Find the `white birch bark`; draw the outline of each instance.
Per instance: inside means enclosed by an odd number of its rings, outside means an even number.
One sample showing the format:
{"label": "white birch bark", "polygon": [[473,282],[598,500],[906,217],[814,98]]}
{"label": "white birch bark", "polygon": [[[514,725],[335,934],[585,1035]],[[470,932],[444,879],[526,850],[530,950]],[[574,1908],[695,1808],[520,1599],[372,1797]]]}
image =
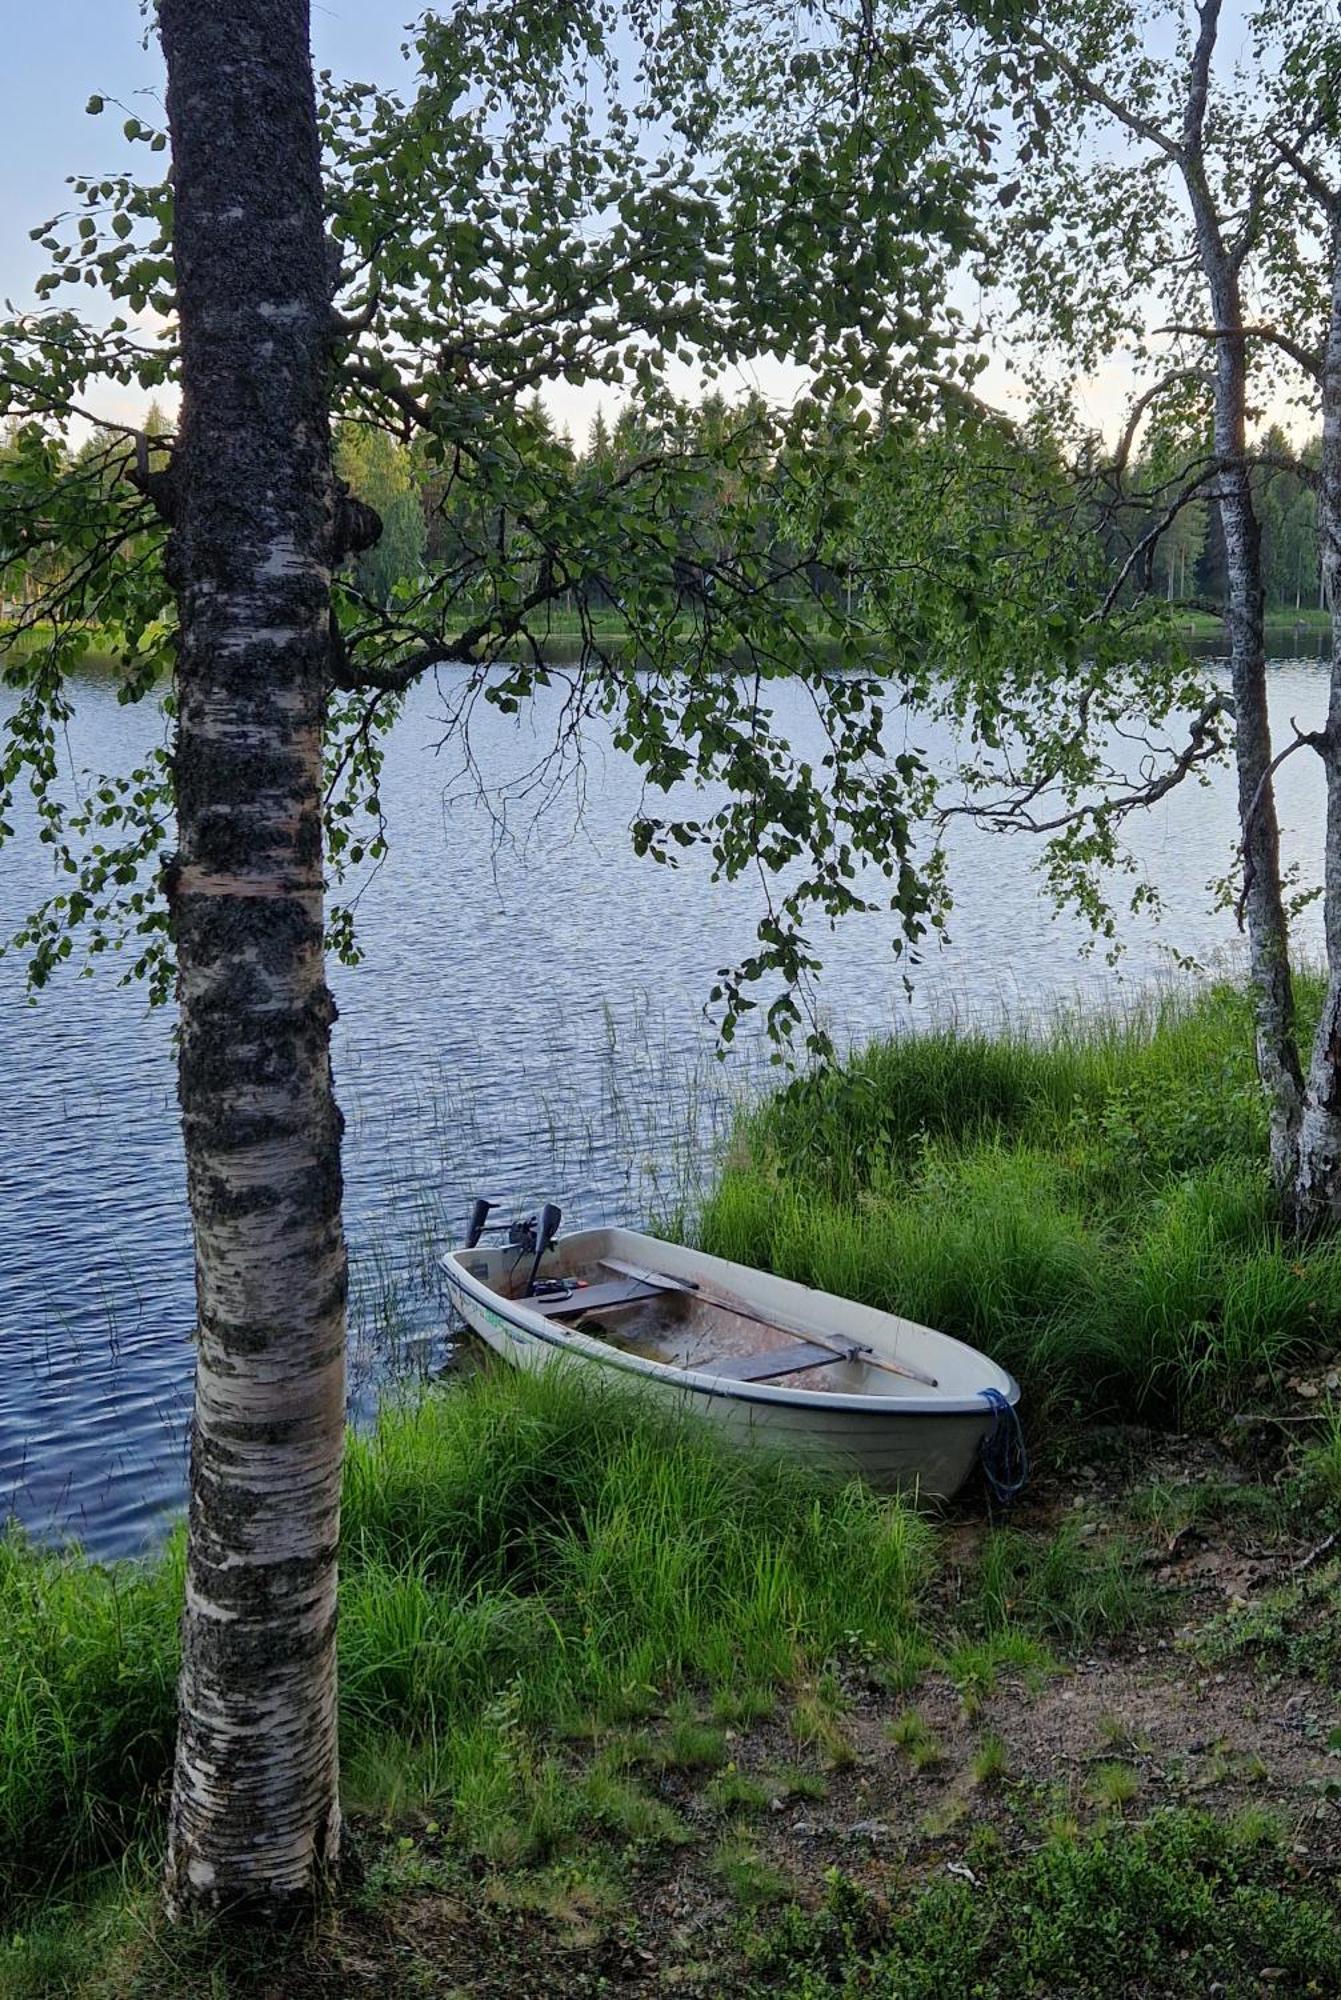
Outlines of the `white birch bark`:
{"label": "white birch bark", "polygon": [[1303,1084],[1296,1032],[1287,917],[1282,888],[1267,694],[1260,528],[1245,464],[1247,384],[1245,326],[1238,261],[1228,249],[1205,172],[1204,143],[1210,69],[1218,31],[1220,0],[1203,0],[1177,159],[1191,203],[1199,261],[1209,290],[1215,336],[1214,443],[1218,459],[1237,462],[1219,472],[1215,495],[1226,544],[1231,675],[1235,717],[1235,756],[1245,884],[1243,901],[1255,1019],[1257,1065],[1269,1106],[1271,1174],[1282,1205],[1289,1213],[1294,1203]]}
{"label": "white birch bark", "polygon": [[1299,1224],[1309,1231],[1341,1220],[1341,210],[1334,209],[1331,221],[1331,291],[1329,320],[1322,365],[1323,438],[1318,491],[1318,516],[1323,592],[1331,614],[1332,646],[1328,712],[1323,753],[1327,791],[1324,879],[1325,942],[1328,976],[1325,1000],[1311,1053],[1299,1143],[1297,1205]]}
{"label": "white birch bark", "polygon": [[168,70],[184,402],[173,476],[171,561],[181,620],[176,778],[180,838],[172,900],[181,986],[180,1088],[196,1258],[199,1334],[179,1735],[170,1816],[167,1895],[172,1912],[278,1905],[310,1896],[338,1858],[335,1642],[337,1549],[344,1410],[346,1263],[340,1216],[339,1116],[332,1089],[328,1033],[334,1010],[324,979],[321,770],[334,505],[328,430],[329,287],[306,0],[236,0],[226,8],[161,0],[158,18]]}

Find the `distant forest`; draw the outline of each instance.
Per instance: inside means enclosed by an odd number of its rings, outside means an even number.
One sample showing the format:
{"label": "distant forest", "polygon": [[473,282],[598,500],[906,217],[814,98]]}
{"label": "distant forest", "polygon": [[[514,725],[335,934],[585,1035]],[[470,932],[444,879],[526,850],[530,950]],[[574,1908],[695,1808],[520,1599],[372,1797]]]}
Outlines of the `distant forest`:
{"label": "distant forest", "polygon": [[[1263,574],[1267,611],[1300,610],[1322,604],[1316,500],[1314,492],[1291,472],[1256,469],[1253,476],[1262,540]],[[1152,585],[1162,596],[1219,611],[1226,599],[1225,550],[1217,508],[1204,501],[1187,508],[1162,539],[1156,551]],[[1282,431],[1274,427],[1259,442],[1263,455],[1287,455],[1297,451]],[[1158,485],[1158,468],[1138,462],[1133,466],[1131,484],[1143,492]],[[1316,470],[1321,459],[1321,437],[1311,439],[1297,456],[1304,465]],[[1152,507],[1149,518],[1152,522],[1160,509]]]}
{"label": "distant forest", "polygon": [[[463,543],[498,530],[473,518],[468,488],[457,495],[440,471],[417,466],[412,453],[386,433],[347,426],[340,433],[337,453],[343,475],[384,517],[383,539],[357,563],[357,586],[376,602],[386,603],[398,583],[415,581],[422,569],[459,556]],[[1316,499],[1312,490],[1290,472],[1257,470],[1254,474],[1263,542],[1263,567],[1268,611],[1281,612],[1317,607],[1321,601]],[[1158,543],[1149,585],[1160,597],[1219,612],[1226,598],[1225,552],[1217,508],[1204,501],[1185,507]],[[574,482],[616,478],[649,447],[647,419],[631,404],[609,419],[599,410],[581,447],[556,425],[538,396],[524,410],[536,447],[554,464],[567,460]],[[1159,462],[1136,458],[1126,474],[1120,541],[1111,521],[1096,524],[1096,532],[1113,540],[1116,559],[1155,522],[1167,502],[1168,485]],[[701,403],[696,418],[705,435],[749,412],[712,394]],[[1260,442],[1264,453],[1287,454],[1294,450],[1284,433],[1273,427]],[[1297,455],[1307,467],[1318,466],[1321,439],[1314,439]],[[1157,495],[1143,513],[1139,495]],[[687,449],[695,442],[691,432],[682,440]]]}
{"label": "distant forest", "polygon": [[[528,537],[507,518],[483,515],[473,486],[428,462],[384,429],[345,423],[336,432],[338,472],[381,516],[384,528],[378,544],[352,564],[351,582],[372,603],[387,607],[399,591],[412,590],[427,571],[450,566],[469,575],[472,550],[479,550],[481,572],[503,540],[523,573],[536,557]],[[1263,568],[1267,612],[1279,614],[1316,608],[1322,604],[1316,498],[1309,486],[1289,471],[1257,469],[1253,474],[1263,546]],[[653,447],[665,449],[664,424],[627,403],[609,419],[599,410],[580,448],[537,395],[515,412],[516,442],[582,487],[614,482]],[[1217,507],[1205,500],[1183,507],[1158,541],[1145,587],[1161,598],[1215,614],[1226,600],[1225,551]],[[1103,538],[1115,567],[1165,511],[1173,482],[1157,454],[1133,459],[1120,479],[1120,504],[1113,505],[1111,469],[1101,481],[1111,490],[1108,504],[1093,510],[1093,532]],[[749,423],[751,400],[735,404],[711,393],[697,407],[681,411],[675,444],[687,451],[711,446],[725,429]],[[13,562],[0,569],[0,609],[21,603],[40,578]],[[1290,456],[1294,449],[1283,432],[1273,427],[1259,442],[1263,455]],[[149,439],[167,436],[172,427],[156,405],[145,422]],[[851,576],[837,569],[822,579],[824,591],[852,593]],[[596,584],[584,592],[588,612],[616,612]],[[1317,468],[1322,442],[1314,438],[1296,455],[1304,467]],[[1096,439],[1087,465],[1082,451],[1080,473],[1096,474],[1106,461]],[[73,456],[95,453],[106,440],[96,433]],[[6,443],[0,440],[0,482],[5,474]]]}

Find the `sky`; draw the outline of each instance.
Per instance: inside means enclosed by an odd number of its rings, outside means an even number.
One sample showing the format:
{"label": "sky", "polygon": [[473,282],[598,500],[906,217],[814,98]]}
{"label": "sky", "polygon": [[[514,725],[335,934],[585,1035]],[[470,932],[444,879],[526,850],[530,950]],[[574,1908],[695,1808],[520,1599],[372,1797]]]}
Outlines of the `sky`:
{"label": "sky", "polygon": [[[144,172],[147,155],[122,137],[123,119],[133,113],[151,125],[163,125],[163,63],[137,0],[5,0],[18,17],[4,24],[5,71],[0,95],[0,297],[23,309],[32,304],[32,284],[46,266],[45,256],[28,232],[69,205],[66,176],[82,173]],[[416,8],[412,0],[312,0],[313,63],[343,76],[392,85],[409,74],[399,51]],[[614,398],[596,388],[578,391],[557,383],[545,398],[579,443],[584,441],[599,401],[612,414]],[[794,394],[798,378],[779,369],[771,382],[754,370],[740,374],[734,393],[758,386],[771,395]],[[99,414],[134,423],[143,417],[143,398],[104,398]],[[104,96],[108,108],[97,118],[84,109],[93,95]]]}
{"label": "sky", "polygon": [[[125,117],[134,113],[150,125],[164,125],[162,59],[137,0],[8,0],[18,17],[5,25],[5,72],[0,94],[0,294],[22,310],[32,304],[32,284],[46,267],[46,257],[28,232],[70,205],[66,176],[82,173],[144,172],[148,155],[121,135]],[[399,52],[416,6],[409,0],[312,0],[313,63],[343,76],[391,85],[409,74]],[[559,382],[545,392],[556,419],[582,444],[600,402],[612,416],[617,398],[595,386],[578,390]],[[725,378],[719,385],[729,397],[756,388],[773,397],[791,397],[801,385],[799,371],[764,365]],[[142,421],[145,400],[131,392],[106,392],[98,414],[130,423]],[[95,94],[107,100],[103,115],[91,118],[84,107]],[[692,394],[693,377],[681,370],[677,391]]]}
{"label": "sky", "polygon": [[[146,40],[146,19],[137,0],[6,0],[0,128],[0,295],[28,304],[32,282],[43,267],[43,253],[29,239],[29,230],[66,206],[65,177],[78,172],[112,173],[128,167],[143,171],[145,152],[123,141],[118,103],[154,124],[162,124],[163,67],[155,39]],[[314,61],[345,75],[391,83],[401,69],[398,50],[414,8],[411,0],[314,0],[312,11]],[[84,107],[95,93],[109,100],[101,118],[87,117]]]}
{"label": "sky", "polygon": [[[46,259],[28,232],[69,205],[65,177],[77,173],[143,172],[147,155],[122,138],[122,119],[132,112],[151,124],[162,124],[163,63],[137,0],[7,0],[0,124],[0,296],[22,309],[32,303],[32,286]],[[414,0],[312,0],[314,62],[342,74],[390,85],[405,73],[399,53]],[[1078,386],[1083,417],[1112,436],[1120,427],[1129,378],[1118,366]],[[547,397],[557,418],[582,442],[599,398],[597,390],[574,391],[559,384]],[[794,393],[796,374],[762,365],[721,386],[731,395],[755,386],[772,397]],[[1015,400],[1011,379],[995,365],[980,384],[980,392],[1007,407]],[[141,403],[128,396],[123,407],[106,406],[102,414],[138,422]],[[1227,40],[1241,32],[1242,4],[1226,7]],[[102,117],[87,117],[84,106],[95,93],[108,101]]]}

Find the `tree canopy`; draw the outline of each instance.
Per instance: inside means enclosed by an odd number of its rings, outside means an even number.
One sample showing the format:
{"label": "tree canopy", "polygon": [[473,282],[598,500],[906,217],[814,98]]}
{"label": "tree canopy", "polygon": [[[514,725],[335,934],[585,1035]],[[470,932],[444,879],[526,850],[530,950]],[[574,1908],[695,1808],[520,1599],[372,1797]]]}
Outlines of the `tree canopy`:
{"label": "tree canopy", "polygon": [[[1160,271],[1179,273],[1158,308],[1176,328],[1197,320],[1169,180],[1092,140],[1104,107],[1080,82],[1131,94],[1150,130],[1175,102],[1185,49],[1163,62],[1146,52],[1141,24],[1180,7],[940,5],[921,17],[826,4],[806,12],[716,3],[663,27],[637,6],[459,10],[417,25],[409,90],[319,79],[332,278],[333,409],[348,500],[380,515],[380,534],[341,574],[330,680],[328,840],[337,872],[380,853],[379,744],[413,681],[441,669],[453,725],[466,732],[477,701],[515,710],[540,682],[563,679],[566,755],[586,718],[600,712],[648,777],[634,841],[664,864],[697,847],[727,876],[758,870],[765,907],[755,946],[722,972],[715,995],[727,1034],[761,991],[784,1038],[804,1020],[796,994],[822,957],[816,925],[884,902],[911,950],[945,912],[935,814],[951,804],[1045,833],[1051,883],[1111,935],[1123,819],[1148,791],[1112,752],[1119,719],[1143,717],[1161,785],[1197,770],[1228,743],[1210,688],[1180,649],[1167,606],[1218,602],[1224,558],[1207,472],[1204,338],[1150,333]],[[20,939],[39,982],[83,940],[96,953],[133,938],[130,966],[164,995],[170,982],[167,911],[150,878],[168,849],[172,775],[166,750],[133,773],[106,773],[68,808],[54,779],[72,668],[93,644],[115,656],[124,697],[138,700],[171,668],[175,611],[165,555],[171,455],[128,430],[86,431],[108,384],[172,398],[175,380],[171,189],[150,174],[74,182],[75,207],[39,232],[51,258],[43,308],[0,329],[8,419],[0,552],[29,595],[3,646],[15,687],[2,783],[36,783],[40,825],[65,881]],[[1258,471],[1268,594],[1283,606],[1312,598],[1317,524],[1309,457],[1268,444]],[[1125,345],[1155,372],[1115,450],[1079,427],[1039,356],[1085,369]],[[1007,301],[1036,414],[1010,423],[973,399],[997,300]],[[965,733],[957,774],[882,755],[888,713],[902,702],[943,710]],[[1320,309],[1294,196],[1248,246],[1286,302]],[[826,755],[807,764],[772,725],[767,686],[780,675],[805,680],[824,728]],[[1251,95],[1236,85],[1210,137],[1229,201],[1267,142],[1242,142]],[[554,432],[540,394],[558,381],[600,388],[604,401],[584,451]],[[759,360],[790,365],[799,391],[787,406],[735,391],[740,370]],[[1285,48],[1274,34],[1269,113],[1278,122],[1315,21]],[[87,324],[65,299],[76,286],[110,296],[113,318]],[[982,287],[984,325],[955,308],[966,277]],[[331,912],[332,941],[357,954],[349,905]],[[125,129],[153,161],[165,137],[134,116]],[[555,620],[572,631],[571,659],[555,660]],[[701,811],[680,809],[684,780],[700,786]]]}
{"label": "tree canopy", "polygon": [[[553,673],[538,642],[554,605],[574,606],[584,642],[569,678],[568,718],[603,711],[657,796],[690,777],[706,791],[701,817],[642,815],[633,837],[659,860],[702,844],[723,873],[788,871],[761,923],[757,945],[719,984],[728,1033],[757,979],[778,975],[772,1024],[784,1032],[800,1018],[792,988],[815,959],[808,923],[866,905],[862,864],[880,871],[910,940],[922,933],[931,900],[909,857],[922,774],[877,763],[884,703],[859,620],[808,586],[850,505],[850,454],[833,437],[893,439],[963,387],[975,368],[947,299],[949,273],[974,251],[973,163],[942,117],[950,89],[935,42],[908,33],[873,42],[864,15],[825,5],[800,18],[769,2],[747,10],[716,3],[659,28],[640,8],[463,8],[415,27],[416,84],[408,94],[320,79],[332,279],[333,401],[355,505],[381,503],[381,535],[338,589],[329,738],[329,840],[335,866],[377,851],[378,739],[415,677],[450,662],[462,727],[476,698],[511,709]],[[171,472],[133,431],[104,429],[94,452],[72,447],[108,384],[171,397],[176,379],[171,188],[162,180],[76,180],[74,208],[38,233],[51,258],[42,308],[0,327],[0,370],[12,432],[4,492],[3,559],[47,580],[2,644],[17,703],[8,723],[3,785],[34,784],[41,827],[66,880],[22,937],[40,982],[85,934],[95,953],[135,936],[134,969],[167,991],[167,914],[146,873],[167,840],[173,770],[166,750],[136,772],[100,776],[77,807],[62,804],[54,775],[73,668],[94,643],[115,656],[123,697],[140,699],[171,664],[174,620],[170,550]],[[623,395],[619,471],[574,479],[571,451],[536,418],[535,391],[558,378]],[[711,381],[761,355],[803,370],[804,391],[787,410],[762,403],[704,426],[687,383]],[[830,747],[818,767],[800,762],[772,723],[764,691],[777,674],[807,680]],[[415,578],[418,528],[397,478],[411,464],[422,481],[427,567]],[[76,284],[111,295],[113,318],[89,323],[61,295]],[[596,630],[595,605],[616,606],[624,632],[617,647]],[[132,116],[124,129],[155,158],[165,137]],[[334,911],[340,948],[355,949],[348,911]]]}

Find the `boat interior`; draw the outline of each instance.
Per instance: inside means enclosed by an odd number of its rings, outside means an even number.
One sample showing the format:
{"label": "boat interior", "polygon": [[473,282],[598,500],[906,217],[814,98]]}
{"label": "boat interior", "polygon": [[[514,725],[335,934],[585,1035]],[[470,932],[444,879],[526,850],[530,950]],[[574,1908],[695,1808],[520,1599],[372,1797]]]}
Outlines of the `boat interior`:
{"label": "boat interior", "polygon": [[565,1241],[544,1240],[543,1223],[534,1235],[474,1257],[458,1252],[462,1264],[501,1297],[519,1301],[557,1325],[657,1363],[713,1376],[727,1383],[768,1383],[838,1393],[885,1397],[916,1396],[938,1386],[934,1377],[916,1365],[883,1355],[837,1332],[786,1324],[729,1291],[602,1253],[601,1232],[584,1232]]}

